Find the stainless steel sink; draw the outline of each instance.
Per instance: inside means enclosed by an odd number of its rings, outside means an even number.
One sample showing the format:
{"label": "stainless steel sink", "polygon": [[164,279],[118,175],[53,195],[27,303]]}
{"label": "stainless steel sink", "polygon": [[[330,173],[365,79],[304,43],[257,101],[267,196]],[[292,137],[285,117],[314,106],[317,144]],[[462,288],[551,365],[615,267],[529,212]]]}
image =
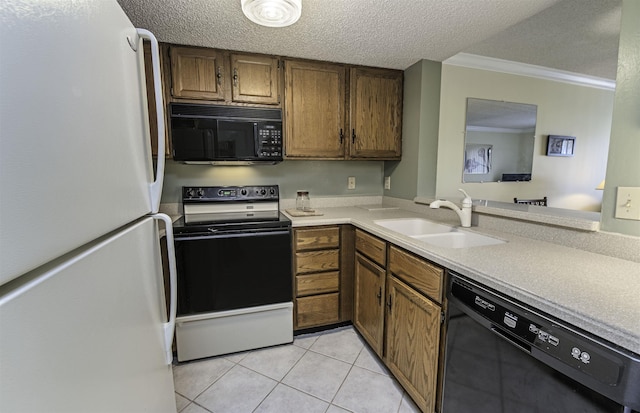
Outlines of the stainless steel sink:
{"label": "stainless steel sink", "polygon": [[466,248],[502,244],[506,242],[502,240],[491,237],[469,232],[455,231],[453,232],[437,234],[414,235],[412,238],[435,246],[447,248]]}
{"label": "stainless steel sink", "polygon": [[390,230],[409,236],[432,234],[446,233],[457,230],[453,227],[440,224],[421,218],[406,218],[402,219],[393,219],[375,220],[374,223]]}

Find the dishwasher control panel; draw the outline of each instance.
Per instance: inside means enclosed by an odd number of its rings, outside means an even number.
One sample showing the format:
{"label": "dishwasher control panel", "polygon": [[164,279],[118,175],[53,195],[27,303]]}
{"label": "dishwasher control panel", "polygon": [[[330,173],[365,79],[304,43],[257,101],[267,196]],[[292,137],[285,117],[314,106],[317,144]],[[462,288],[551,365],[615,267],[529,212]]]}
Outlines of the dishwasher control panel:
{"label": "dishwasher control panel", "polygon": [[491,291],[469,282],[457,278],[452,280],[450,287],[450,295],[460,306],[463,311],[496,333],[529,353],[541,352],[558,360],[574,369],[578,370],[609,386],[614,386],[618,384],[623,366],[621,358],[589,337],[563,324],[506,297],[502,297]]}

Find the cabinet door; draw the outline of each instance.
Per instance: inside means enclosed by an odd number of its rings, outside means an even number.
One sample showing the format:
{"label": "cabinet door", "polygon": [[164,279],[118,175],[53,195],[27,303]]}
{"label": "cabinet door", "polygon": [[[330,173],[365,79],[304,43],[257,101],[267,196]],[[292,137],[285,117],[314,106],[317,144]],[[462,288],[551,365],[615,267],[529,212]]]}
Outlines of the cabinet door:
{"label": "cabinet door", "polygon": [[403,75],[401,71],[365,68],[352,68],[350,79],[350,141],[349,157],[357,158],[400,159],[401,151],[402,95]]}
{"label": "cabinet door", "polygon": [[196,48],[180,47],[171,47],[170,52],[172,83],[172,96],[178,98],[183,98],[205,100],[224,100],[223,76],[224,76],[223,54],[217,50]]}
{"label": "cabinet door", "polygon": [[389,305],[386,322],[386,359],[387,365],[423,412],[433,412],[435,402],[439,345],[440,329],[440,307],[418,293],[395,277],[389,276],[387,298]]}
{"label": "cabinet door", "polygon": [[346,72],[344,66],[339,65],[288,60],[285,64],[285,153],[286,157],[344,159],[345,128],[345,76]]}
{"label": "cabinet door", "polygon": [[384,309],[383,297],[385,297],[385,270],[381,268],[371,261],[359,253],[356,253],[355,272],[355,294],[354,323],[358,330],[378,355],[382,356]]}
{"label": "cabinet door", "polygon": [[274,104],[276,105],[280,103],[279,89],[279,70],[278,59],[274,57],[237,54],[231,54],[232,88],[232,101],[239,102],[263,104]]}

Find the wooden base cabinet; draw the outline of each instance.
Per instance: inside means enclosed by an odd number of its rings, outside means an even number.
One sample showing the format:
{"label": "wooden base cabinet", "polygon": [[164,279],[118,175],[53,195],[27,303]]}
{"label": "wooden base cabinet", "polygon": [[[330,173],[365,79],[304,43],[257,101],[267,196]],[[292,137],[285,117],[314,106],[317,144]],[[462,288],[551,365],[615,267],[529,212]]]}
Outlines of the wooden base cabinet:
{"label": "wooden base cabinet", "polygon": [[435,406],[439,348],[441,313],[440,307],[411,288],[394,276],[389,276],[387,286],[388,307],[386,319],[386,352],[385,357],[386,365],[420,408],[425,412],[433,412]]}
{"label": "wooden base cabinet", "polygon": [[294,229],[294,290],[295,294],[294,303],[294,329],[301,329],[315,327],[337,323],[341,321],[341,248],[341,233],[339,225]]}
{"label": "wooden base cabinet", "polygon": [[365,257],[360,253],[356,253],[355,274],[355,309],[354,325],[376,353],[382,357],[383,343],[384,311],[383,297],[385,297],[385,281],[386,271],[372,261]]}
{"label": "wooden base cabinet", "polygon": [[356,230],[355,287],[354,325],[387,366],[422,411],[432,413],[435,408],[438,381],[442,311],[442,286],[444,270],[423,259],[359,230]]}

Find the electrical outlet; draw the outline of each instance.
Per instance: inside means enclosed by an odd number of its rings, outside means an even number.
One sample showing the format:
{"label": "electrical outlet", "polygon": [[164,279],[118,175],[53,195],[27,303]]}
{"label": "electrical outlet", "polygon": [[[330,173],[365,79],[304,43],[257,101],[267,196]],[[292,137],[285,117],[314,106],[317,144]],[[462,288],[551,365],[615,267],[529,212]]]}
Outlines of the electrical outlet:
{"label": "electrical outlet", "polygon": [[356,178],[354,177],[348,177],[348,189],[351,190],[356,188]]}
{"label": "electrical outlet", "polygon": [[615,214],[615,218],[634,220],[640,220],[640,187],[617,187],[617,194]]}
{"label": "electrical outlet", "polygon": [[390,176],[386,176],[384,179],[384,189],[388,190],[392,189],[391,188]]}

